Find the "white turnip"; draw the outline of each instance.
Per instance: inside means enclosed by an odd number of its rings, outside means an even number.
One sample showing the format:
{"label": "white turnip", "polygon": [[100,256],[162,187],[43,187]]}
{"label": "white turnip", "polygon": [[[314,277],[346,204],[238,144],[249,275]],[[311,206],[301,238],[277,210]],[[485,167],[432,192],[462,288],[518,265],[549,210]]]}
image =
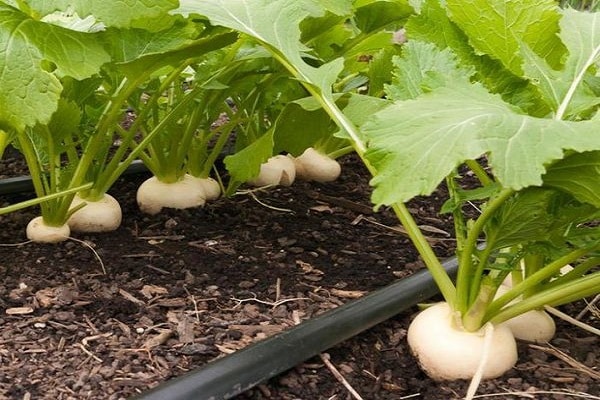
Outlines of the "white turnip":
{"label": "white turnip", "polygon": [[64,241],[70,237],[70,229],[68,223],[61,226],[51,226],[46,223],[40,215],[29,222],[26,228],[26,234],[28,239],[34,242],[43,243],[56,243]]}
{"label": "white turnip", "polygon": [[[556,326],[553,318],[543,309],[531,310],[510,319],[500,324],[508,327],[512,332],[516,339],[531,342],[541,343],[550,341],[554,336],[556,331]],[[511,288],[503,284],[498,289],[496,295],[497,297],[507,292]]]}
{"label": "white turnip", "polygon": [[85,205],[70,216],[67,222],[72,231],[87,232],[107,232],[116,230],[120,226],[122,218],[122,213],[120,205],[115,198],[108,194],[104,194],[100,200],[94,201],[83,199],[78,195],[75,196],[71,204],[71,208],[76,207],[85,202]]}
{"label": "white turnip", "polygon": [[221,187],[218,181],[212,178],[208,177],[206,178],[194,177],[192,178],[196,180],[197,184],[201,186],[204,191],[205,195],[205,200],[210,201],[215,200],[219,198],[221,194]]}
{"label": "white turnip", "polygon": [[154,215],[160,212],[164,208],[170,208],[181,209],[204,206],[206,199],[206,193],[202,185],[198,185],[198,179],[186,173],[180,180],[173,183],[169,183],[161,182],[157,177],[152,177],[143,182],[138,189],[136,198],[140,210],[146,213]]}
{"label": "white turnip", "polygon": [[335,160],[309,146],[299,157],[289,157],[293,159],[296,170],[296,174],[297,178],[309,181],[324,182],[331,182],[338,178],[341,172],[341,165]]}
{"label": "white turnip", "polygon": [[485,347],[485,341],[484,329],[474,332],[467,332],[460,325],[460,319],[447,303],[437,303],[419,313],[409,326],[407,337],[409,346],[422,368],[434,380],[445,380],[470,379],[474,377],[483,357],[487,354],[481,375],[485,379],[500,376],[512,368],[517,360],[517,350],[515,338],[508,327],[500,325],[493,327],[490,345]]}
{"label": "white turnip", "polygon": [[266,162],[261,165],[259,175],[248,183],[256,187],[282,185],[283,186],[292,186],[296,176],[296,171],[294,163],[290,158],[284,155],[277,155],[270,158]]}

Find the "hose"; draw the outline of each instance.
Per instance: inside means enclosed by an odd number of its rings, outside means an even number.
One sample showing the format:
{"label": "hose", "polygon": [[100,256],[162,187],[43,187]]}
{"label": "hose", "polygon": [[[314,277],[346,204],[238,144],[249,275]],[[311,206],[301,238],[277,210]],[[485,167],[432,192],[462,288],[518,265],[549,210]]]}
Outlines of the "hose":
{"label": "hose", "polygon": [[[438,289],[428,271],[422,270],[359,299],[353,301],[311,319],[285,331],[211,362],[200,368],[168,381],[134,398],[136,400],[214,400],[229,399],[291,368],[333,346],[392,317],[397,314],[438,293]],[[444,266],[452,277],[456,274],[457,262],[455,258],[444,262]]]}

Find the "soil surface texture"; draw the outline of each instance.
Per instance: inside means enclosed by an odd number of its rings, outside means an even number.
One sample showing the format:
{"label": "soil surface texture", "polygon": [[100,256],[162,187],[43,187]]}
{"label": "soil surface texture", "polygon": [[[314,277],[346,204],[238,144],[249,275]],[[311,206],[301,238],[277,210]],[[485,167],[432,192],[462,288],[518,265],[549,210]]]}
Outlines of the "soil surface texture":
{"label": "soil surface texture", "polygon": [[[25,226],[39,211],[33,208],[0,217],[0,399],[82,399],[105,400],[128,399],[152,387],[265,338],[407,276],[424,266],[390,210],[372,211],[367,173],[354,157],[343,158],[343,174],[337,182],[322,184],[297,181],[293,186],[242,192],[193,210],[166,210],[157,216],[142,215],[135,202],[135,189],[148,175],[141,174],[122,178],[109,192],[121,202],[124,216],[122,225],[116,232],[100,234],[73,234],[74,240],[52,245],[26,243]],[[447,400],[464,398],[469,382],[434,382],[426,377],[409,352],[405,337],[408,324],[419,309],[415,307],[358,335],[240,395],[237,399],[324,400],[357,399],[334,375],[324,360],[328,360],[364,400],[388,399]],[[476,398],[507,399],[600,399],[600,338],[559,320],[557,334],[550,344],[519,344],[519,363],[503,377],[483,382]],[[446,196],[441,188],[435,195],[410,202],[410,207],[440,257],[451,257],[454,244],[450,218],[437,213]],[[579,301],[560,310],[598,328],[597,310]],[[8,154],[0,163],[0,177],[20,175],[19,162]],[[0,196],[1,206],[27,198],[30,194]]]}

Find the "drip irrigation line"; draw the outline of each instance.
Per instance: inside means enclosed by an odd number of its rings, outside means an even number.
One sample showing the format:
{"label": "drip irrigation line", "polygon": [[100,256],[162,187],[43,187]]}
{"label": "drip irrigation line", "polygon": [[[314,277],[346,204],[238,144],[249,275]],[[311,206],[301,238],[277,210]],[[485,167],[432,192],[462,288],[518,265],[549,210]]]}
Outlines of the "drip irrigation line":
{"label": "drip irrigation line", "polygon": [[[290,329],[209,363],[202,367],[166,382],[136,397],[132,400],[222,400],[229,399],[249,389],[358,334],[431,297],[439,292],[429,272],[422,270],[406,278],[302,323]],[[458,262],[453,258],[443,264],[450,275],[455,276]]]}
{"label": "drip irrigation line", "polygon": [[[30,176],[22,176],[18,177],[6,178],[0,180],[0,195],[9,195],[23,193],[33,192],[34,190],[33,184]],[[137,160],[132,162],[121,176],[139,174],[149,171],[141,161]]]}

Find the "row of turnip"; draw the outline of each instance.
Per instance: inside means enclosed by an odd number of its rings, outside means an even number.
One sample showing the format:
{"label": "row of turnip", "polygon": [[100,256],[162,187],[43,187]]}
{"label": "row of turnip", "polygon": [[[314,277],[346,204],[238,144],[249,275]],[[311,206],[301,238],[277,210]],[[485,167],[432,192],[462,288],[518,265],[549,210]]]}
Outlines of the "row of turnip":
{"label": "row of turnip", "polygon": [[[45,223],[42,216],[36,217],[29,222],[26,229],[27,238],[33,242],[46,243],[55,243],[64,241],[71,237],[71,232],[109,232],[119,228],[122,220],[122,210],[117,200],[106,192],[99,200],[89,201],[75,194],[70,207],[70,215],[66,223],[60,226],[52,226]],[[211,177],[201,178],[186,174],[174,182],[162,182],[157,176],[153,176],[144,181],[137,190],[136,198],[140,211],[152,215],[160,213],[163,208],[182,209],[203,207],[206,202],[218,199],[223,191],[219,182]],[[273,156],[260,166],[259,175],[248,184],[259,187],[290,186],[296,178],[309,181],[324,182],[334,181],[341,174],[341,166],[337,161],[309,147],[302,155],[295,157],[288,155]]]}

